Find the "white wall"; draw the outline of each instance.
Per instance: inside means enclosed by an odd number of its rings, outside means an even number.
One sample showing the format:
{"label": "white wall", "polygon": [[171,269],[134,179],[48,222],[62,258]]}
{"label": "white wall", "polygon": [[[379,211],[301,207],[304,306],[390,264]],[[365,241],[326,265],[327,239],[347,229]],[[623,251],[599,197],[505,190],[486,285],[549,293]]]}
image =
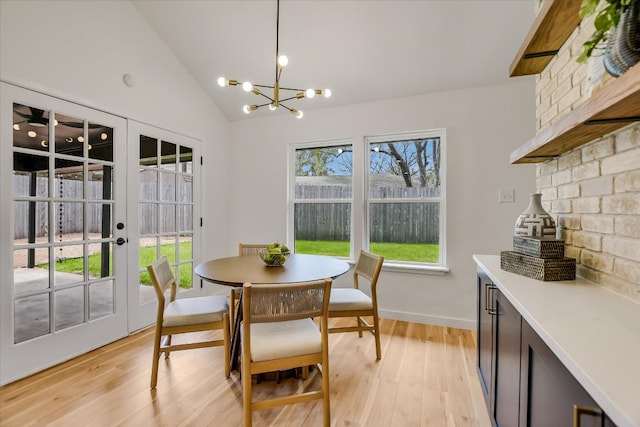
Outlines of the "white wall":
{"label": "white wall", "polygon": [[[179,62],[175,56],[149,27],[132,5],[125,1],[11,1],[1,0],[0,5],[0,79],[51,95],[190,136],[203,141],[203,154],[206,160],[203,179],[205,189],[203,209],[206,214],[204,248],[204,258],[227,255],[220,251],[220,242],[228,241],[227,226],[229,212],[226,203],[220,203],[228,198],[228,186],[207,184],[221,181],[227,176],[229,128],[226,119]],[[126,72],[135,78],[135,87],[127,87],[121,78]],[[3,238],[0,244],[8,244]]]}
{"label": "white wall", "polygon": [[[330,109],[308,110],[302,120],[297,120],[288,113],[266,118],[255,118],[231,123],[234,157],[233,188],[230,203],[233,214],[229,251],[238,241],[260,241],[283,240],[285,236],[287,153],[289,143],[350,137],[355,144],[363,143],[363,137],[368,135],[437,128],[447,128],[447,237],[449,273],[444,276],[383,272],[379,281],[379,306],[384,317],[474,329],[476,315],[475,264],[472,259],[473,253],[494,254],[511,248],[515,219],[528,205],[529,193],[535,191],[535,167],[530,165],[509,165],[509,153],[535,134],[534,81],[525,77],[503,85],[445,92]],[[498,204],[498,189],[516,189],[516,204]]]}

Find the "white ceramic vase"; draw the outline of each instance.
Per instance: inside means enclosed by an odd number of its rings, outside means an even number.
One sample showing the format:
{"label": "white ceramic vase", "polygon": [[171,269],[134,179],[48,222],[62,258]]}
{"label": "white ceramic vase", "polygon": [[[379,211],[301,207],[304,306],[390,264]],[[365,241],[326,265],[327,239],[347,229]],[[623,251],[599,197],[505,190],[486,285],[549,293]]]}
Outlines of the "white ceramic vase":
{"label": "white ceramic vase", "polygon": [[543,209],[541,202],[542,193],[532,193],[530,196],[530,202],[527,208],[517,219],[515,225],[515,236],[550,237],[552,238],[556,236],[556,227],[554,219]]}

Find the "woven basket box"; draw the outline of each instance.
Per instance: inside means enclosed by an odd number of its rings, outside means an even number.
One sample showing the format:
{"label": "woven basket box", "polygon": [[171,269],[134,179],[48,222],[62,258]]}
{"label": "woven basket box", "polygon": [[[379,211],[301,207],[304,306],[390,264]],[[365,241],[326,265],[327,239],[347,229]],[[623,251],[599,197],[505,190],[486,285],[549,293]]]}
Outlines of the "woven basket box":
{"label": "woven basket box", "polygon": [[560,240],[552,238],[543,237],[513,236],[513,251],[531,256],[545,259],[560,258],[564,258],[564,240]]}
{"label": "woven basket box", "polygon": [[537,280],[548,281],[575,280],[576,271],[576,260],[572,258],[546,259],[529,256],[521,253],[510,251],[503,251],[501,254],[501,269]]}

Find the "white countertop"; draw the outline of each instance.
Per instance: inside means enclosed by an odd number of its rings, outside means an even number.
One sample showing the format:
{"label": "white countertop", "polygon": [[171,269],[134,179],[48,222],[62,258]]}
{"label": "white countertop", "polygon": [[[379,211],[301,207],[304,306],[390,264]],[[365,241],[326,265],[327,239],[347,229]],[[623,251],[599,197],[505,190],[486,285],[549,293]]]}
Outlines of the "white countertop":
{"label": "white countertop", "polygon": [[570,281],[539,281],[501,270],[499,255],[474,255],[473,258],[572,374],[618,427],[640,427],[640,305],[632,300],[582,278]]}

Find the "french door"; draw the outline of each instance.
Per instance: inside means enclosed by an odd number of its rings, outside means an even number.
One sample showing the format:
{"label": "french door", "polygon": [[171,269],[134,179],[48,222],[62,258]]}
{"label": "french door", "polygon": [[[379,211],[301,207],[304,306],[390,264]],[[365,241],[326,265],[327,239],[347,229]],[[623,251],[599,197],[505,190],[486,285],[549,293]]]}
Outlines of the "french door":
{"label": "french door", "polygon": [[0,82],[1,103],[0,108],[0,204],[2,208],[0,219],[0,314],[2,334],[0,340],[0,383],[4,384],[127,335],[126,258],[126,191],[127,185],[126,142],[126,119]]}
{"label": "french door", "polygon": [[200,219],[199,188],[200,166],[199,141],[179,134],[130,120],[128,132],[129,148],[129,170],[134,171],[129,178],[129,196],[128,205],[130,214],[129,275],[129,330],[133,331],[149,325],[156,320],[157,300],[145,267],[161,256],[166,256],[179,284],[179,298],[201,293],[200,282],[194,275],[194,259],[198,259],[200,244]]}
{"label": "french door", "polygon": [[199,259],[200,237],[199,179],[201,166],[199,141],[194,139],[8,84],[0,83],[0,386],[126,336],[131,332],[153,324],[158,303],[145,267],[160,256],[167,256],[180,285],[180,297],[201,293],[200,282],[193,275],[194,260]]}

